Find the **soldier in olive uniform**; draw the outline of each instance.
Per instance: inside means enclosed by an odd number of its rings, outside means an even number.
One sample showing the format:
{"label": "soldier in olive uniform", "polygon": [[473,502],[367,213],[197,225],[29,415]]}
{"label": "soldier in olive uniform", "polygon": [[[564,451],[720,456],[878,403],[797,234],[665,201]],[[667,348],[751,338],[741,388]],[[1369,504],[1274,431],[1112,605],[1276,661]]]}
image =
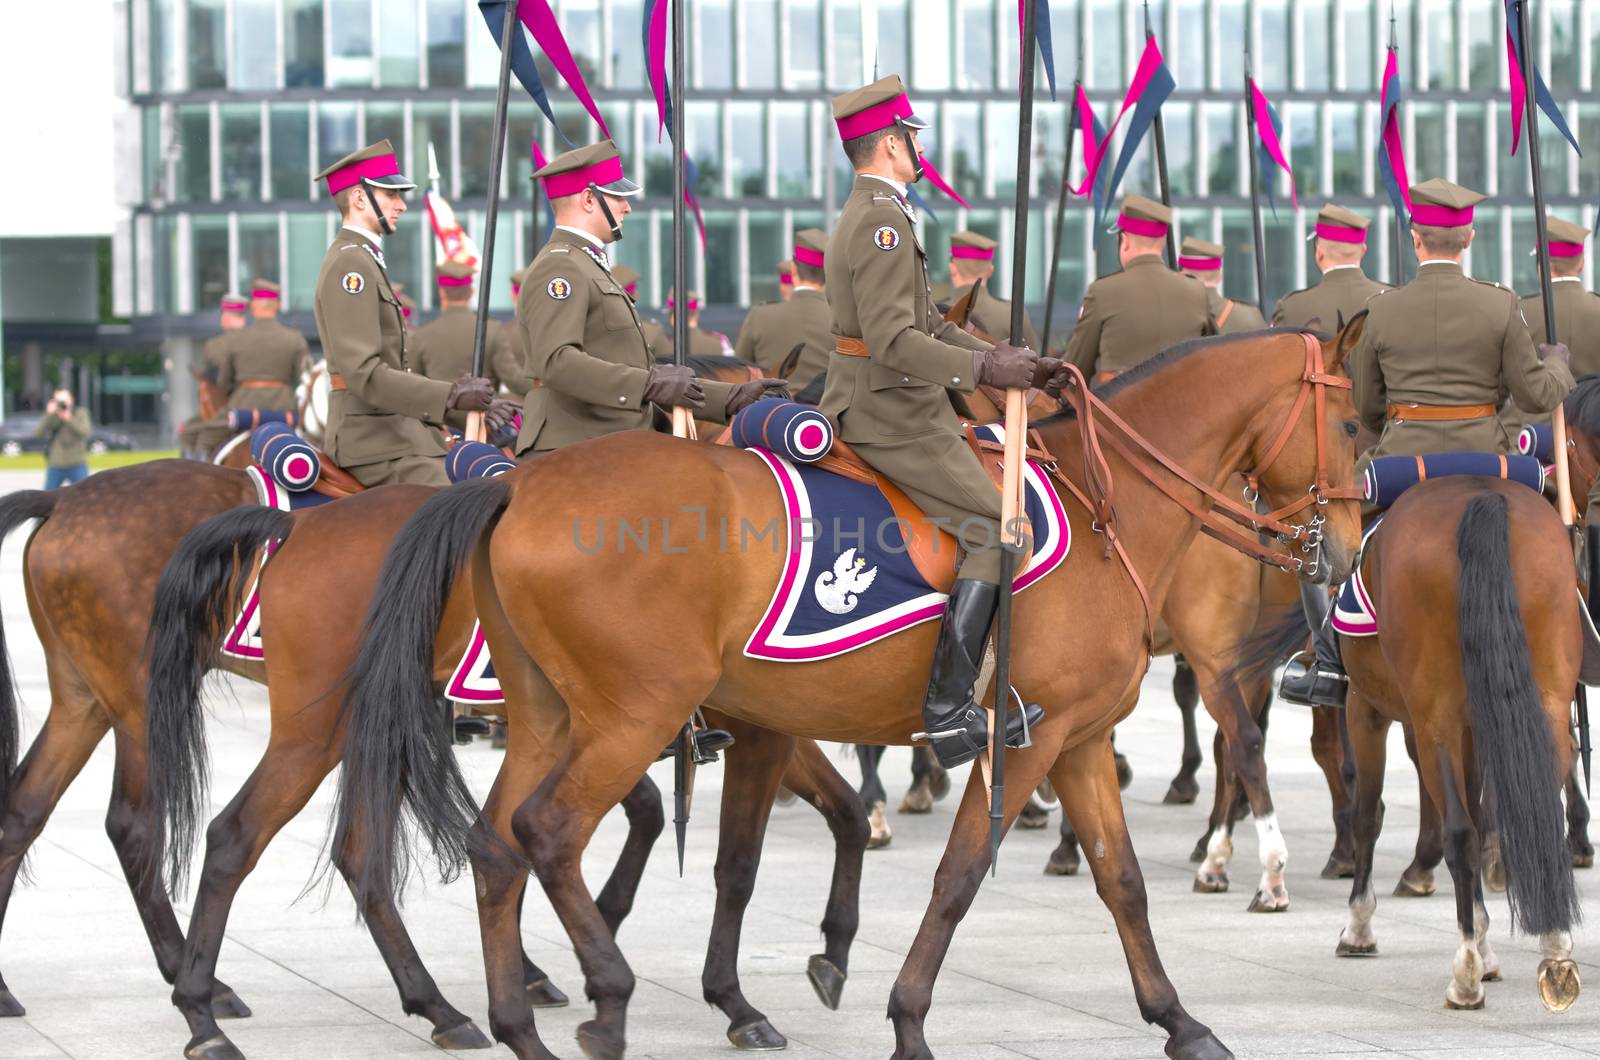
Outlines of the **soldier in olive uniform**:
{"label": "soldier in olive uniform", "polygon": [[[1470,279],[1462,271],[1461,258],[1473,239],[1473,209],[1485,196],[1436,178],[1411,188],[1413,244],[1420,264],[1416,278],[1403,287],[1382,292],[1367,302],[1368,317],[1350,360],[1355,405],[1365,425],[1381,437],[1362,462],[1380,456],[1465,451],[1507,452],[1512,442],[1495,412],[1500,394],[1508,390],[1522,408],[1539,413],[1554,408],[1574,385],[1565,346],[1535,346],[1515,293],[1496,284]],[[1334,632],[1326,620],[1330,602],[1322,592],[1302,592],[1316,644],[1313,659],[1300,658],[1286,668],[1279,692],[1289,701],[1309,705],[1343,706],[1347,684]]]}
{"label": "soldier in olive uniform", "polygon": [[[437,319],[418,328],[409,344],[414,372],[436,380],[451,381],[471,371],[476,334],[477,313],[472,306],[476,267],[447,260],[436,267],[441,313]],[[502,328],[487,328],[485,338],[484,365],[486,375],[497,389],[503,384],[513,396],[520,398],[528,390],[525,364],[518,359]]]}
{"label": "soldier in olive uniform", "polygon": [[1336,333],[1364,308],[1373,295],[1388,289],[1388,285],[1367,277],[1362,270],[1361,263],[1367,251],[1368,218],[1330,202],[1318,213],[1311,238],[1315,240],[1314,261],[1322,276],[1315,286],[1291,292],[1279,300],[1271,322],[1276,326],[1307,327],[1329,334]]}
{"label": "soldier in olive uniform", "polygon": [[297,409],[295,389],[310,364],[309,348],[303,335],[277,320],[280,294],[278,284],[259,278],[253,285],[251,299],[252,324],[225,337],[218,386],[226,396],[228,409],[265,409],[285,411]]}
{"label": "soldier in olive uniform", "polygon": [[1220,245],[1193,237],[1185,237],[1179,249],[1179,266],[1182,273],[1198,280],[1207,288],[1209,307],[1219,334],[1232,334],[1264,329],[1267,325],[1260,311],[1254,304],[1230,299],[1221,294],[1224,248]]}
{"label": "soldier in olive uniform", "polygon": [[[1005,343],[992,346],[937,318],[933,305],[926,263],[906,191],[925,171],[916,132],[927,124],[915,116],[899,77],[891,76],[833,99],[833,115],[856,178],[826,249],[826,290],[836,337],[820,407],[842,438],[865,460],[904,490],[932,519],[955,531],[967,549],[944,613],[923,708],[925,733],[940,761],[948,767],[971,760],[987,746],[989,725],[973,698],[987,636],[998,604],[1000,569],[1000,495],[967,444],[951,402],[951,392],[969,394],[979,383],[1006,389],[1042,385],[1060,391],[1062,363]],[[1020,737],[1021,714],[1006,734],[1009,743]],[[1025,708],[1030,720],[1043,714],[1035,704]]]}
{"label": "soldier in olive uniform", "polygon": [[1196,280],[1168,269],[1163,259],[1166,232],[1171,223],[1171,210],[1162,204],[1138,195],[1126,196],[1116,225],[1122,271],[1096,280],[1086,291],[1078,320],[1064,355],[1093,381],[1105,381],[1184,339],[1217,333],[1207,289]]}
{"label": "soldier in olive uniform", "polygon": [[760,380],[738,385],[696,379],[688,367],[654,363],[632,301],[615,277],[606,246],[622,237],[622,223],[631,210],[628,200],[641,189],[625,176],[615,145],[609,140],[562,154],[535,173],[550,200],[558,224],[528,270],[517,312],[530,354],[530,371],[543,385],[529,392],[516,448],[521,459],[622,430],[648,429],[653,425],[652,405],[689,407],[701,418],[722,420],[765,394],[783,392],[782,381]]}
{"label": "soldier in olive uniform", "polygon": [[759,367],[768,376],[776,377],[797,346],[801,347],[799,357],[788,378],[793,389],[801,391],[828,368],[828,359],[834,347],[831,316],[825,293],[825,253],[828,235],[820,229],[806,229],[796,233],[793,268],[795,281],[790,299],[753,307],[741,328],[734,355]]}
{"label": "soldier in olive uniform", "polygon": [[780,301],[788,302],[792,297],[796,280],[794,260],[787,260],[777,263],[776,270],[778,280]]}
{"label": "soldier in olive uniform", "polygon": [[416,186],[403,176],[387,139],[356,152],[327,167],[316,179],[325,180],[344,221],[324,260],[316,285],[315,315],[330,374],[330,406],[325,445],[332,458],[367,487],[400,482],[447,486],[443,464],[444,446],[438,427],[449,411],[485,412],[491,433],[510,419],[516,405],[495,398],[488,379],[463,377],[450,384],[414,373],[408,355],[406,325],[401,303],[386,274],[382,243],[406,209],[403,192]]}
{"label": "soldier in olive uniform", "polygon": [[511,396],[520,398],[537,385],[528,370],[529,359],[522,330],[516,317],[515,310],[528,269],[525,267],[513,273],[511,280],[513,299],[513,316],[499,324],[500,335],[508,350],[510,359],[502,373],[500,381],[502,388]]}
{"label": "soldier in olive uniform", "polygon": [[242,295],[231,292],[222,296],[219,305],[219,334],[204,342],[200,366],[190,369],[199,386],[199,411],[183,424],[180,431],[182,448],[186,457],[205,460],[234,434],[228,427],[224,399],[217,387],[229,334],[245,327],[249,303]]}
{"label": "soldier in olive uniform", "polygon": [[[977,294],[970,314],[977,319],[983,331],[998,341],[1010,339],[1011,303],[996,297],[989,289],[989,282],[994,273],[994,258],[998,244],[995,240],[974,231],[960,231],[951,236],[951,256],[949,265],[951,301],[960,300],[976,282]],[[1023,311],[1023,337],[1028,348],[1038,350],[1039,338],[1029,316]]]}
{"label": "soldier in olive uniform", "polygon": [[[698,295],[692,291],[685,294],[689,309],[688,318],[689,357],[712,357],[725,356],[730,353],[730,345],[724,335],[701,328],[699,324],[700,301]],[[658,357],[673,357],[675,348],[676,322],[676,312],[673,295],[669,294],[666,300],[666,317],[660,346],[653,350]]]}

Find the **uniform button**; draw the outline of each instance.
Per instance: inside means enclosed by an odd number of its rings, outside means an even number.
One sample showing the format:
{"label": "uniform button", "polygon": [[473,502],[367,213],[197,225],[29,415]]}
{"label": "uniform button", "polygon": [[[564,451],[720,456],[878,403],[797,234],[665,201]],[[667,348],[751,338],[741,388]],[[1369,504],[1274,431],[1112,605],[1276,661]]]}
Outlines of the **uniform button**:
{"label": "uniform button", "polygon": [[619,396],[619,403],[626,404],[627,400],[626,395],[622,396]]}
{"label": "uniform button", "polygon": [[951,383],[959,385],[961,381],[960,376],[954,376]]}
{"label": "uniform button", "polygon": [[908,376],[902,376],[902,383],[908,383],[910,381]]}

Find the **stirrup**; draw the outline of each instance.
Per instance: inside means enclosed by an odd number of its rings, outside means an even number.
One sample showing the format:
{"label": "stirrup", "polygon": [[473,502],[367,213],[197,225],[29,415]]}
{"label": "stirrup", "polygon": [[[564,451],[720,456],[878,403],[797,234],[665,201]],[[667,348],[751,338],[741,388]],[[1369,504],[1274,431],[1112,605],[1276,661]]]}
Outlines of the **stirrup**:
{"label": "stirrup", "polygon": [[1303,652],[1286,664],[1278,689],[1278,696],[1287,702],[1305,706],[1322,706],[1344,709],[1350,680],[1345,673],[1323,667],[1311,652]]}

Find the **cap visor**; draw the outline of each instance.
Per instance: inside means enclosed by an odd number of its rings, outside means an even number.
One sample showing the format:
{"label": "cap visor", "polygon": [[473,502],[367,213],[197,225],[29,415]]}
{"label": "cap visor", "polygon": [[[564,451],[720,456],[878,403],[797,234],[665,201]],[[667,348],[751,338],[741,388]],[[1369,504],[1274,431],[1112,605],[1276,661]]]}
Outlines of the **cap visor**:
{"label": "cap visor", "polygon": [[366,183],[396,191],[413,190],[418,186],[403,174],[393,174],[386,176],[370,178],[364,178]]}
{"label": "cap visor", "polygon": [[925,120],[914,114],[903,117],[899,121],[911,128],[921,130],[929,127],[929,123]]}
{"label": "cap visor", "polygon": [[642,187],[625,177],[604,185],[599,185],[600,189],[607,194],[619,197],[632,197],[641,193]]}

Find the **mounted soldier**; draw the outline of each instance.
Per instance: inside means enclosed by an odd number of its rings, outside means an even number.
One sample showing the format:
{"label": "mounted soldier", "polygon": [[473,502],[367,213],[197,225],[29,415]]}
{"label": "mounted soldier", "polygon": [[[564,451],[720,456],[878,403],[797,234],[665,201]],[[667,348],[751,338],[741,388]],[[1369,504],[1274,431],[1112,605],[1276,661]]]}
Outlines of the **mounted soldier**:
{"label": "mounted soldier", "polygon": [[1163,259],[1165,237],[1171,222],[1171,210],[1162,204],[1136,194],[1125,197],[1114,231],[1119,233],[1118,249],[1123,271],[1096,280],[1087,288],[1077,322],[1064,355],[1093,381],[1105,381],[1184,339],[1217,333],[1206,288],[1193,278],[1169,270]]}
{"label": "mounted soldier", "polygon": [[[971,315],[978,318],[983,331],[997,340],[1010,340],[1011,303],[990,293],[988,284],[994,273],[994,260],[998,243],[993,239],[974,231],[961,231],[952,235],[949,268],[951,302],[958,301],[976,284],[976,293],[971,306]],[[1038,349],[1039,338],[1028,315],[1024,310],[1023,319],[1025,346],[1031,349]]]}
{"label": "mounted soldier", "polygon": [[[1473,240],[1473,210],[1485,196],[1439,178],[1412,187],[1412,240],[1420,265],[1415,279],[1401,288],[1384,290],[1367,302],[1368,316],[1351,358],[1354,401],[1364,425],[1380,435],[1377,444],[1362,459],[1363,464],[1376,457],[1462,451],[1508,452],[1513,442],[1496,413],[1501,394],[1508,391],[1522,409],[1545,413],[1560,403],[1574,384],[1565,345],[1535,344],[1515,293],[1495,283],[1471,279],[1462,273],[1461,258]],[[1302,598],[1313,633],[1314,656],[1302,656],[1286,667],[1279,692],[1288,701],[1305,705],[1343,706],[1348,683],[1339,654],[1337,636],[1327,620],[1331,604],[1322,589],[1302,582]]]}
{"label": "mounted soldier", "polygon": [[[701,329],[699,322],[701,303],[698,295],[692,290],[685,293],[688,306],[688,357],[708,357],[727,356],[731,351],[731,345],[722,333]],[[657,357],[673,357],[675,352],[676,314],[674,295],[668,294],[666,301],[666,322],[660,344],[653,348]]]}
{"label": "mounted soldier", "polygon": [[276,410],[293,410],[297,408],[295,389],[310,365],[309,347],[303,334],[279,322],[280,288],[273,280],[257,279],[252,286],[250,309],[252,321],[248,326],[225,335],[222,342],[218,386],[226,396],[228,409],[254,408]]}
{"label": "mounted soldier", "polygon": [[649,429],[653,424],[653,408],[689,407],[700,418],[722,420],[768,393],[783,393],[782,381],[760,380],[736,385],[696,379],[688,366],[655,363],[632,300],[615,276],[607,248],[622,237],[622,226],[641,187],[625,177],[616,146],[608,140],[561,154],[533,175],[542,181],[558,223],[529,268],[518,304],[518,318],[530,355],[529,370],[543,384],[529,393],[516,449],[521,460],[571,444],[623,430]]}
{"label": "mounted soldier", "polygon": [[464,375],[450,384],[415,373],[408,354],[406,320],[400,299],[387,274],[382,245],[406,209],[403,193],[416,187],[401,172],[389,142],[384,140],[344,157],[316,176],[325,181],[344,222],[323,261],[316,288],[315,315],[330,374],[330,411],[326,437],[328,454],[366,487],[401,482],[448,486],[442,458],[446,450],[438,427],[450,412],[485,412],[491,433],[510,419],[516,405],[495,398],[489,380]]}
{"label": "mounted soldier", "polygon": [[225,397],[219,391],[218,382],[228,340],[231,334],[245,326],[249,303],[241,294],[229,292],[220,299],[218,324],[220,332],[204,342],[200,365],[190,370],[198,385],[198,412],[180,428],[181,447],[187,457],[205,460],[232,436],[224,410]]}
{"label": "mounted soldier", "polygon": [[[927,124],[914,115],[900,78],[891,76],[833,99],[833,116],[856,179],[827,246],[825,270],[835,343],[820,407],[858,455],[905,491],[933,521],[955,528],[966,551],[943,616],[923,709],[923,722],[937,756],[948,767],[970,761],[989,744],[988,721],[973,696],[998,599],[1001,561],[1000,495],[968,445],[951,402],[951,393],[968,394],[980,383],[1001,388],[1059,385],[1061,362],[1006,343],[992,346],[935,316],[925,254],[916,233],[916,213],[905,197],[908,185],[923,177],[917,134]],[[1019,711],[1006,735],[1008,744],[1020,739],[1025,724]],[[1028,724],[1036,723],[1043,710],[1029,703]]]}
{"label": "mounted soldier", "polygon": [[775,378],[798,344],[802,348],[788,378],[794,391],[802,390],[827,368],[833,344],[832,322],[825,291],[825,254],[828,236],[823,230],[812,228],[795,233],[792,294],[785,300],[753,307],[740,330],[734,355],[757,366],[767,375]]}
{"label": "mounted soldier", "polygon": [[1330,202],[1319,211],[1311,238],[1315,240],[1314,261],[1322,276],[1316,285],[1289,293],[1282,297],[1274,309],[1273,326],[1310,327],[1325,333],[1335,333],[1364,308],[1372,296],[1389,289],[1389,285],[1368,278],[1363,272],[1361,263],[1367,251],[1368,218]]}
{"label": "mounted soldier", "polygon": [[1253,303],[1236,301],[1223,295],[1222,290],[1224,248],[1220,245],[1191,236],[1184,239],[1179,249],[1179,268],[1183,275],[1195,278],[1207,289],[1208,305],[1215,322],[1217,334],[1231,334],[1264,329],[1268,325],[1259,310]]}
{"label": "mounted soldier", "polygon": [[[445,261],[436,266],[440,313],[437,319],[420,327],[411,342],[415,372],[429,378],[448,382],[471,373],[477,316],[472,306],[475,290],[476,267],[453,261]],[[517,354],[503,328],[486,329],[484,365],[490,382],[497,390],[503,385],[509,393],[520,399],[528,389],[525,363]]]}

